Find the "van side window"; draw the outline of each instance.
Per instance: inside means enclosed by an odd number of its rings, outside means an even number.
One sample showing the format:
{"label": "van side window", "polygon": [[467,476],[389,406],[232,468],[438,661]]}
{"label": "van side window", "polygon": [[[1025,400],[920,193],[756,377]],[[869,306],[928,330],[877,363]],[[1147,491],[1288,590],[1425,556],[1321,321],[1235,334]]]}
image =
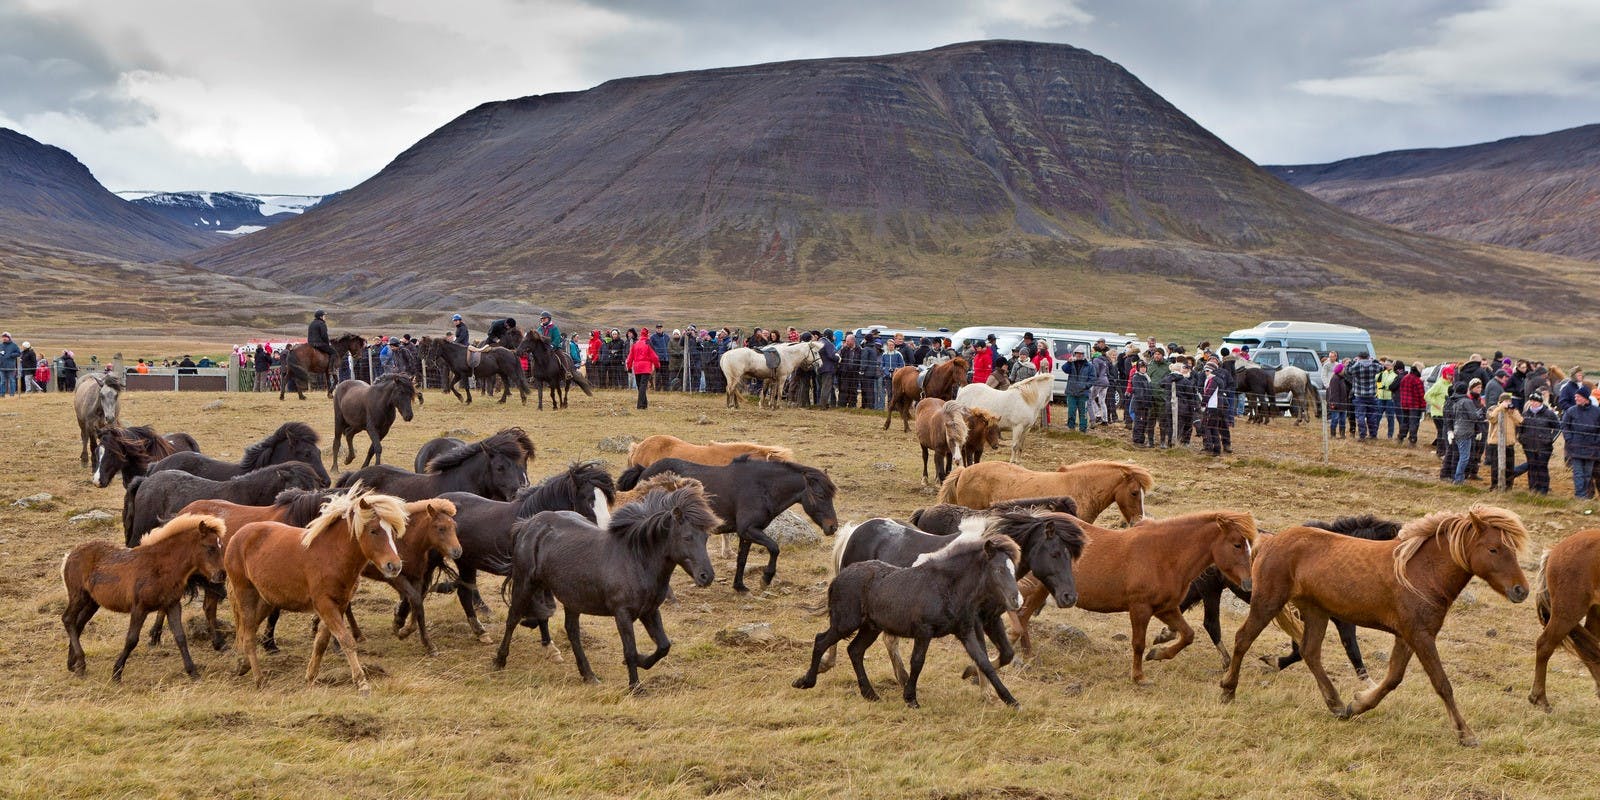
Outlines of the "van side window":
{"label": "van side window", "polygon": [[1316,357],[1312,353],[1300,352],[1291,352],[1289,355],[1291,364],[1294,366],[1311,373],[1319,371],[1320,367]]}
{"label": "van side window", "polygon": [[1311,350],[1320,353],[1326,352],[1322,342],[1317,340],[1291,339],[1287,341],[1286,346],[1292,348],[1301,348]]}

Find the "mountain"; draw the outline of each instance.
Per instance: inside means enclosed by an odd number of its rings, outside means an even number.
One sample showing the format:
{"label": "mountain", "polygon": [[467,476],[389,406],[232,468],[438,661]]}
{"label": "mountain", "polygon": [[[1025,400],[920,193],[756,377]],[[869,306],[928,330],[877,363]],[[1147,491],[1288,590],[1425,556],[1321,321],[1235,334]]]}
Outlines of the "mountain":
{"label": "mountain", "polygon": [[1379,221],[1430,234],[1600,261],[1600,126],[1595,124],[1537,136],[1525,136],[1463,147],[1394,151],[1324,164],[1265,167],[1280,178],[1342,208]]}
{"label": "mountain", "polygon": [[173,192],[123,191],[116,194],[122,198],[170,219],[208,233],[235,236],[257,231],[295,217],[322,201],[323,196],[305,195],[266,195],[237,192],[211,192],[195,191]]}
{"label": "mountain", "polygon": [[216,242],[213,238],[126,201],[105,189],[82,163],[65,150],[42,143],[10,129],[0,128],[0,233],[8,239],[110,257],[134,260],[162,260],[186,255]]}

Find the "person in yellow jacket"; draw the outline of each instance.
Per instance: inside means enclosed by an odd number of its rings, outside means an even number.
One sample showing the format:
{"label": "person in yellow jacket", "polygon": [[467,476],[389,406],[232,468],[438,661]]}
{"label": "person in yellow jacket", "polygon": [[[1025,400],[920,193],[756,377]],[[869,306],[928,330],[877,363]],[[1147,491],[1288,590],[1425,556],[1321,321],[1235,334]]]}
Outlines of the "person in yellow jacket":
{"label": "person in yellow jacket", "polygon": [[1445,404],[1450,392],[1455,372],[1454,366],[1448,364],[1443,367],[1439,376],[1425,393],[1428,413],[1434,425],[1436,435],[1432,444],[1438,457],[1443,458],[1447,447],[1447,439],[1443,417]]}
{"label": "person in yellow jacket", "polygon": [[1375,386],[1377,402],[1380,416],[1385,422],[1386,438],[1394,438],[1398,420],[1398,408],[1397,399],[1394,389],[1397,379],[1404,374],[1404,368],[1398,359],[1384,360],[1385,368],[1377,377]]}
{"label": "person in yellow jacket", "polygon": [[[1510,489],[1515,477],[1515,447],[1523,417],[1513,404],[1514,396],[1508,392],[1502,394],[1499,400],[1486,411],[1488,428],[1483,460],[1488,464],[1491,475],[1491,489],[1502,488]],[[1506,472],[1505,485],[1501,488],[1498,453],[1503,447]]]}

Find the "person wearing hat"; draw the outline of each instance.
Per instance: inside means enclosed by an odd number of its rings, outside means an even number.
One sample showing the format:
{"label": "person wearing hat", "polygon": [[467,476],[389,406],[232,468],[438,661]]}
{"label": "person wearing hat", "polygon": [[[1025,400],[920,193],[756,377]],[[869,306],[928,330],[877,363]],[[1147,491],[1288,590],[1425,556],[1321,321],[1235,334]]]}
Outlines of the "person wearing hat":
{"label": "person wearing hat", "polygon": [[38,393],[44,391],[39,385],[35,375],[38,365],[38,356],[31,346],[31,343],[25,341],[21,344],[17,367],[18,375],[19,393]]}
{"label": "person wearing hat", "polygon": [[332,360],[334,354],[325,318],[325,313],[323,309],[318,309],[314,312],[313,319],[308,326],[307,337],[307,343],[314,349],[324,353]]}
{"label": "person wearing hat", "polygon": [[1074,350],[1071,358],[1060,367],[1067,378],[1065,390],[1066,410],[1065,426],[1068,432],[1076,428],[1079,432],[1087,432],[1089,424],[1089,396],[1095,373],[1094,366],[1088,362],[1085,347],[1079,344]]}
{"label": "person wearing hat", "polygon": [[1585,372],[1580,366],[1573,366],[1568,373],[1568,377],[1557,385],[1556,404],[1558,410],[1563,414],[1574,405],[1574,396],[1580,386],[1584,384]]}
{"label": "person wearing hat", "polygon": [[1445,461],[1447,465],[1453,463],[1454,467],[1451,476],[1454,484],[1461,485],[1467,480],[1469,463],[1481,425],[1485,424],[1485,410],[1481,397],[1482,380],[1473,377],[1468,383],[1466,392],[1452,396],[1446,407],[1446,416],[1450,423],[1451,448],[1448,452]]}
{"label": "person wearing hat", "polygon": [[58,389],[62,391],[73,391],[76,386],[78,371],[78,366],[72,351],[66,349],[60,359],[61,365],[57,375]]}
{"label": "person wearing hat", "polygon": [[1564,440],[1566,456],[1572,471],[1575,497],[1588,500],[1592,495],[1594,470],[1600,462],[1600,407],[1593,402],[1590,386],[1581,383],[1574,393],[1574,405],[1561,414],[1560,429]]}
{"label": "person wearing hat", "polygon": [[548,310],[541,310],[539,317],[539,324],[538,329],[547,339],[553,343],[560,342],[561,332],[558,326],[554,323],[551,314]]}
{"label": "person wearing hat", "polygon": [[1546,403],[1546,395],[1541,391],[1535,391],[1528,396],[1522,411],[1523,421],[1518,440],[1523,450],[1525,461],[1511,472],[1512,477],[1524,474],[1528,476],[1529,491],[1546,496],[1549,491],[1548,463],[1553,451],[1553,444],[1560,431],[1561,421]]}
{"label": "person wearing hat", "polygon": [[[989,343],[982,343],[973,351],[972,366],[972,382],[982,384],[986,383],[994,368],[993,352]],[[992,335],[988,338],[993,339]]]}
{"label": "person wearing hat", "polygon": [[640,410],[648,409],[647,386],[651,383],[652,375],[661,364],[661,359],[647,336],[640,336],[635,340],[626,357],[625,366],[634,377],[637,390],[637,399],[636,408]]}
{"label": "person wearing hat", "polygon": [[670,337],[664,329],[662,323],[657,322],[654,327],[654,332],[650,333],[648,328],[641,328],[641,339],[646,339],[655,351],[658,358],[657,371],[653,378],[656,382],[656,389],[665,389],[667,376],[671,372],[670,351]]}
{"label": "person wearing hat", "polygon": [[[1483,459],[1490,470],[1490,489],[1504,488],[1509,490],[1514,482],[1516,463],[1515,459],[1516,445],[1520,428],[1524,421],[1523,415],[1515,408],[1513,395],[1504,391],[1495,402],[1487,403],[1485,413],[1487,424]],[[1503,449],[1504,463],[1507,471],[1504,476],[1505,482],[1502,486],[1500,467]]]}
{"label": "person wearing hat", "polygon": [[1133,364],[1129,384],[1129,407],[1133,425],[1132,443],[1137,447],[1154,447],[1153,408],[1155,392],[1148,375],[1148,368],[1146,362],[1137,359]]}
{"label": "person wearing hat", "polygon": [[18,361],[21,355],[21,350],[13,340],[9,332],[0,333],[0,396],[12,395],[17,393],[18,385]]}
{"label": "person wearing hat", "polygon": [[451,320],[452,324],[452,334],[456,343],[464,346],[470,344],[470,333],[460,313],[452,314]]}

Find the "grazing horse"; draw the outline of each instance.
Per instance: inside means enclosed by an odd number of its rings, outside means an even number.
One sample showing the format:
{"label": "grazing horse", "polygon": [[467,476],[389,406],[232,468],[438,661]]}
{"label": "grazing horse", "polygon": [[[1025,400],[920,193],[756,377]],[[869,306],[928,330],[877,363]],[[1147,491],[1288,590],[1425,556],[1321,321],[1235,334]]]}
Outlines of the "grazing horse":
{"label": "grazing horse", "polygon": [[1135,465],[1108,461],[1090,461],[1057,468],[1054,472],[1033,471],[1007,462],[989,462],[955,469],[941,486],[938,501],[982,509],[1002,500],[1042,496],[1070,496],[1077,502],[1082,512],[1078,517],[1093,522],[1114,503],[1128,524],[1136,523],[1145,517],[1144,493],[1153,487],[1153,479],[1148,470]]}
{"label": "grazing horse", "polygon": [[[638,670],[652,668],[671,649],[659,608],[670,592],[669,579],[678,566],[700,587],[710,586],[715,574],[706,548],[708,533],[720,523],[702,490],[692,486],[669,492],[657,491],[618,510],[604,530],[573,511],[541,512],[516,525],[509,605],[503,638],[493,662],[496,669],[504,668],[515,629],[527,620],[543,625],[554,612],[552,597],[562,603],[566,633],[580,674],[587,683],[599,682],[585,655],[580,628],[580,614],[606,616],[615,619],[632,690],[639,688]],[[635,640],[634,622],[641,622],[657,649],[641,657]]]}
{"label": "grazing horse", "polygon": [[544,389],[549,391],[553,409],[567,408],[571,383],[576,383],[586,396],[594,397],[592,388],[587,379],[573,364],[570,356],[564,350],[552,345],[546,336],[538,331],[532,331],[513,347],[518,355],[527,355],[529,362],[528,372],[533,382],[539,410],[543,410]]}
{"label": "grazing horse", "polygon": [[1544,554],[1534,592],[1538,617],[1545,626],[1537,640],[1533,687],[1528,701],[1548,712],[1551,708],[1546,696],[1545,683],[1548,660],[1558,647],[1564,646],[1579,658],[1594,679],[1600,694],[1600,530],[1591,529],[1576,533],[1562,540]]}
{"label": "grazing horse", "polygon": [[1080,517],[1077,504],[1070,496],[1022,498],[997,502],[987,508],[975,509],[955,504],[943,503],[917,510],[908,518],[911,526],[929,534],[940,535],[959,533],[962,522],[970,518],[979,517],[987,518],[1001,511],[1020,508],[1056,512]]}
{"label": "grazing horse", "polygon": [[219,499],[249,505],[266,505],[285,489],[317,489],[323,484],[310,466],[300,462],[288,462],[267,467],[223,481],[216,481],[177,471],[164,471],[136,478],[130,484],[124,495],[123,520],[126,542],[131,547],[145,534],[153,530],[164,520],[171,518],[192,501],[203,499]]}
{"label": "grazing horse", "polygon": [[[1231,664],[1221,684],[1224,703],[1234,698],[1242,660],[1261,631],[1292,602],[1300,611],[1304,631],[1295,631],[1306,666],[1317,681],[1329,710],[1347,719],[1372,709],[1402,681],[1408,662],[1415,653],[1445,705],[1462,745],[1475,746],[1478,742],[1456,706],[1452,688],[1437,654],[1436,638],[1452,603],[1475,575],[1513,602],[1522,602],[1530,592],[1517,558],[1529,540],[1527,531],[1517,514],[1502,508],[1475,504],[1468,512],[1437,512],[1406,524],[1394,541],[1366,541],[1312,528],[1294,527],[1280,532],[1263,543],[1252,570],[1254,584],[1249,616],[1236,634]],[[1321,664],[1320,650],[1327,623],[1332,618],[1395,633],[1387,675],[1378,686],[1356,694],[1351,704],[1345,705]]]}
{"label": "grazing horse", "polygon": [[829,627],[816,636],[808,670],[792,684],[799,689],[814,688],[824,655],[840,641],[855,635],[847,649],[864,699],[879,700],[864,667],[864,653],[881,633],[914,640],[909,673],[902,685],[902,696],[908,706],[918,708],[916,687],[931,639],[951,635],[958,637],[977,668],[989,681],[1001,699],[1013,708],[1019,705],[1001,681],[980,636],[980,620],[991,607],[1015,610],[1022,604],[1015,573],[1020,555],[1018,543],[1000,534],[988,533],[974,537],[958,537],[940,550],[917,557],[914,565],[906,568],[875,560],[845,566],[828,586]]}
{"label": "grazing horse", "polygon": [[999,418],[991,411],[979,408],[970,408],[966,417],[968,426],[968,436],[962,448],[962,464],[968,466],[980,463],[985,450],[998,449],[1001,443]]}
{"label": "grazing horse", "polygon": [[490,382],[496,378],[505,381],[503,393],[498,403],[506,404],[514,385],[519,391],[522,403],[526,403],[528,386],[517,355],[507,348],[495,346],[474,350],[450,340],[425,336],[421,338],[418,350],[421,356],[433,360],[444,368],[448,376],[444,389],[462,400],[462,394],[455,388],[459,385],[465,389],[465,403],[472,404],[471,379],[476,378],[491,396]]}
{"label": "grazing horse", "polygon": [[1033,376],[1015,383],[1003,391],[992,388],[984,384],[967,384],[959,390],[953,402],[961,406],[984,409],[993,412],[999,419],[1000,428],[1012,431],[1011,461],[1015,462],[1022,451],[1026,433],[1039,419],[1051,396],[1053,378],[1047,373]]}
{"label": "grazing horse", "polygon": [[[1258,535],[1253,517],[1248,513],[1228,511],[1202,511],[1162,520],[1147,520],[1131,528],[1114,530],[1083,523],[1089,542],[1074,567],[1079,591],[1077,608],[1098,613],[1129,613],[1131,627],[1132,681],[1144,684],[1143,661],[1172,659],[1193,641],[1193,631],[1180,612],[1180,604],[1193,581],[1209,566],[1215,565],[1224,576],[1248,591],[1251,587],[1251,552]],[[1027,621],[1043,607],[1049,591],[1040,581],[1030,578],[1021,582],[1025,601],[1018,615],[1018,638],[1025,656],[1032,653]],[[1164,649],[1145,651],[1147,626],[1153,615],[1178,633],[1177,640]]]}
{"label": "grazing horse", "polygon": [[453,437],[437,437],[423,444],[419,449],[414,461],[414,471],[420,473],[427,471],[427,464],[435,458],[454,448],[467,444],[464,440]]}
{"label": "grazing horse", "polygon": [[[757,460],[794,461],[793,451],[789,448],[746,442],[709,442],[705,445],[696,445],[674,436],[657,433],[629,446],[627,466],[647,466],[662,458],[675,458],[696,463],[716,466],[727,464],[740,455],[748,455]],[[618,487],[624,490],[633,489],[631,485]]]}
{"label": "grazing horse", "polygon": [[371,384],[358,380],[342,381],[334,393],[334,438],[331,462],[337,465],[341,439],[345,440],[347,452],[344,464],[349,465],[354,459],[353,437],[357,432],[365,431],[371,440],[362,467],[374,461],[381,465],[382,440],[393,425],[397,413],[404,421],[411,422],[413,415],[411,402],[416,393],[415,385],[399,374],[388,374],[379,377]]}
{"label": "grazing horse", "polygon": [[450,492],[470,492],[494,500],[510,501],[528,482],[526,466],[534,454],[534,445],[523,429],[514,427],[502,430],[478,442],[458,446],[430,461],[427,472],[417,473],[390,466],[375,465],[341,475],[336,485],[347,488],[357,482],[374,490],[412,501],[428,499]]}
{"label": "grazing horse", "polygon": [[667,471],[702,482],[716,514],[723,520],[716,532],[737,532],[740,540],[733,586],[738,593],[748,591],[743,579],[751,544],[760,544],[769,551],[769,562],[762,575],[763,586],[770,584],[775,576],[780,546],[764,529],[784,511],[799,502],[806,514],[828,537],[834,534],[838,524],[833,502],[837,490],[835,485],[823,470],[787,461],[758,461],[747,455],[738,457],[725,466],[702,465],[674,458],[662,459],[646,467],[633,467],[624,472],[617,484],[631,486],[639,480]]}
{"label": "grazing horse", "polygon": [[92,483],[101,488],[108,487],[114,476],[120,475],[125,489],[136,477],[148,474],[151,465],[175,453],[184,451],[199,452],[199,447],[193,437],[186,433],[157,434],[151,426],[137,426],[128,428],[102,428],[99,433],[97,446],[94,452]]}
{"label": "grazing horse", "polygon": [[120,681],[126,661],[137,644],[145,615],[152,611],[165,611],[187,674],[192,678],[199,675],[189,652],[181,618],[182,599],[191,574],[221,581],[223,568],[222,536],[225,524],[214,516],[182,515],[144,537],[137,547],[123,549],[108,541],[90,541],[77,546],[67,553],[60,571],[69,597],[62,619],[69,641],[67,668],[81,677],[86,671],[86,660],[80,641],[81,632],[100,607],[131,615],[123,650],[112,669],[113,681]]}
{"label": "grazing horse", "polygon": [[914,366],[901,367],[892,373],[890,383],[890,394],[886,404],[886,417],[884,429],[888,429],[895,411],[901,412],[904,430],[908,430],[913,413],[913,406],[921,399],[934,398],[946,401],[953,400],[959,389],[967,383],[968,365],[965,359],[959,356],[924,369]]}
{"label": "grazing horse", "polygon": [[[510,574],[514,540],[511,531],[517,522],[542,511],[572,511],[592,521],[603,522],[602,517],[609,518],[609,505],[616,494],[613,479],[599,461],[573,463],[563,472],[553,475],[537,484],[522,489],[508,502],[490,500],[468,492],[450,492],[440,496],[456,505],[456,531],[463,552],[455,559],[457,574],[455,582],[436,585],[434,591],[455,591],[473,634],[485,643],[493,642],[479,622],[476,608],[484,605],[476,584],[478,571],[505,577]],[[440,568],[442,561],[430,557],[430,576],[423,583],[431,583],[432,570]]]}
{"label": "grazing horse", "polygon": [[[799,342],[770,345],[759,350],[748,347],[732,349],[721,355],[719,362],[726,382],[726,406],[739,408],[743,382],[752,378],[766,380],[766,388],[758,405],[766,405],[770,397],[770,408],[778,408],[782,387],[797,369],[814,367],[821,361],[822,342],[814,340],[809,342]],[[777,353],[777,367],[768,367],[766,351]]]}
{"label": "grazing horse", "polygon": [[383,576],[394,577],[403,568],[395,540],[404,536],[408,519],[403,502],[397,498],[372,494],[357,486],[349,492],[329,499],[321,515],[305,529],[274,522],[252,522],[235,531],[226,547],[224,561],[236,628],[236,647],[240,655],[238,674],[253,672],[258,689],[266,680],[259,664],[257,637],[260,626],[272,610],[315,611],[321,623],[314,642],[306,674],[307,685],[313,684],[330,637],[336,638],[350,666],[353,682],[362,694],[370,694],[370,685],[356,655],[356,641],[344,622],[361,574],[368,562],[378,567]]}
{"label": "grazing horse", "polygon": [[121,378],[107,373],[86,373],[78,382],[74,392],[74,409],[79,428],[82,445],[79,462],[87,465],[92,445],[97,442],[101,429],[119,427],[119,397],[124,385]]}
{"label": "grazing horse", "polygon": [[330,342],[335,355],[331,357],[307,343],[294,344],[288,347],[283,358],[283,378],[280,382],[280,400],[284,400],[287,387],[292,379],[299,399],[306,400],[304,390],[309,387],[311,374],[323,375],[326,384],[328,397],[333,396],[337,373],[341,362],[347,357],[362,358],[366,347],[364,338],[354,334],[346,333]]}
{"label": "grazing horse", "polygon": [[924,484],[929,484],[928,461],[930,451],[934,457],[935,474],[939,483],[943,482],[953,467],[963,465],[963,451],[969,435],[967,420],[970,410],[930,397],[918,401],[916,407],[916,429],[922,455]]}
{"label": "grazing horse", "polygon": [[193,451],[181,451],[161,459],[149,468],[149,472],[176,470],[215,480],[224,480],[271,465],[295,461],[307,464],[316,472],[324,487],[332,482],[322,464],[318,434],[308,425],[301,422],[285,422],[273,433],[246,448],[238,463],[230,463],[210,458]]}

